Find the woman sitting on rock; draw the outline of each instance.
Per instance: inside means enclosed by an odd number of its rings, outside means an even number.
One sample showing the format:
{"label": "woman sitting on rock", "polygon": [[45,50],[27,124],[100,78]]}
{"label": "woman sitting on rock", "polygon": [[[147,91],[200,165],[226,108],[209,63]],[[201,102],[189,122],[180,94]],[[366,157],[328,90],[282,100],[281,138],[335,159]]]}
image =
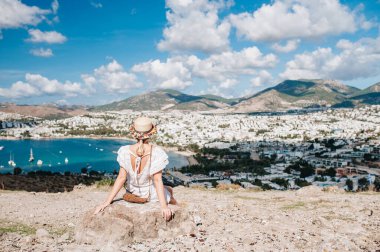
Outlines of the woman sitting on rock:
{"label": "woman sitting on rock", "polygon": [[130,193],[146,200],[155,202],[159,201],[161,206],[162,215],[166,220],[170,220],[173,214],[167,203],[176,205],[176,201],[173,196],[173,189],[168,186],[164,186],[162,180],[162,171],[168,163],[168,157],[164,150],[160,147],[149,143],[150,137],[156,133],[156,127],[148,117],[139,117],[134,122],[130,128],[132,134],[138,143],[131,145],[123,145],[118,151],[117,160],[120,166],[119,174],[110,193],[105,202],[101,204],[95,209],[94,214],[104,210],[112,201],[126,182],[127,195]]}

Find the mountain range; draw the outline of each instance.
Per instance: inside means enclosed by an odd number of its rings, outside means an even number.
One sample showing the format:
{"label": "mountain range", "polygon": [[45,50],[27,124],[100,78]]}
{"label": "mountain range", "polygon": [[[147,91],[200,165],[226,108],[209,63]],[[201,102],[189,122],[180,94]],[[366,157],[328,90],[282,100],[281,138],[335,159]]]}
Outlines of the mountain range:
{"label": "mountain range", "polygon": [[299,109],[320,106],[345,107],[354,107],[358,106],[380,104],[380,82],[362,90],[342,83],[334,80],[313,80],[301,79],[299,80],[286,80],[273,87],[270,87],[252,95],[238,98],[230,99],[215,95],[194,95],[186,94],[176,90],[170,89],[163,89],[149,92],[127,98],[126,99],[99,106],[76,106],[40,105],[17,105],[13,103],[4,103],[0,104],[0,111],[17,113],[27,115],[31,115],[46,118],[52,118],[67,117],[75,115],[87,113],[89,111],[106,111],[133,110],[137,111],[150,110],[155,110],[168,111],[175,110],[208,111],[218,113],[242,113],[276,111],[285,111],[291,109]]}
{"label": "mountain range", "polygon": [[263,90],[253,95],[234,99],[229,99],[214,95],[191,95],[170,89],[164,89],[150,92],[135,96],[130,97],[124,100],[90,108],[90,111],[122,110],[126,109],[137,110],[181,110],[206,111],[236,113],[243,113],[267,111],[283,111],[291,109],[299,109],[316,106],[325,106],[348,107],[358,106],[366,104],[380,104],[380,82],[362,90],[334,80],[302,80],[286,80],[275,86]]}

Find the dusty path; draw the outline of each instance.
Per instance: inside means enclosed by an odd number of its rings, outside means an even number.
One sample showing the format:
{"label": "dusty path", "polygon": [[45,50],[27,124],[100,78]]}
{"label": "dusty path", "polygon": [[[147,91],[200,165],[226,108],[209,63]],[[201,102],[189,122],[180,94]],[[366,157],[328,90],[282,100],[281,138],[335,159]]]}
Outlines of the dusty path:
{"label": "dusty path", "polygon": [[[157,239],[129,245],[119,251],[164,251],[333,251],[375,251],[380,249],[380,194],[374,192],[360,193],[322,192],[311,187],[296,191],[271,191],[259,192],[237,191],[222,191],[176,187],[175,192],[178,199],[200,217],[201,224],[193,235],[162,239]],[[86,187],[66,193],[34,193],[19,191],[0,191],[0,251],[107,251],[87,245],[78,247],[72,237],[72,232],[84,212],[104,200],[108,192],[94,187]],[[47,230],[49,235],[39,230],[36,235],[34,231],[40,228]]]}

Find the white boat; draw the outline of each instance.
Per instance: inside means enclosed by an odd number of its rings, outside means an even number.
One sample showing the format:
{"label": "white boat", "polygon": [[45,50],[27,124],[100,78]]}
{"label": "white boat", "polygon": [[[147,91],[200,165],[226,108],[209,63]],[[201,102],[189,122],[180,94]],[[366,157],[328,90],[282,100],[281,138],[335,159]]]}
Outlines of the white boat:
{"label": "white boat", "polygon": [[0,165],[0,168],[4,168],[4,166],[2,165]]}
{"label": "white boat", "polygon": [[8,163],[10,166],[15,167],[16,165],[16,164],[12,158],[11,152],[10,154],[10,161],[9,159]]}
{"label": "white boat", "polygon": [[60,165],[62,163],[59,162],[56,164]]}
{"label": "white boat", "polygon": [[37,163],[38,166],[40,166],[44,163],[43,162],[42,160],[38,160]]}
{"label": "white boat", "polygon": [[33,162],[34,160],[34,158],[32,148],[30,150],[30,155],[29,162]]}
{"label": "white boat", "polygon": [[62,150],[60,150],[59,153],[62,154]]}
{"label": "white boat", "polygon": [[4,149],[4,146],[0,146],[0,151]]}
{"label": "white boat", "polygon": [[98,150],[103,151],[102,147],[101,149]]}
{"label": "white boat", "polygon": [[68,158],[66,156],[65,160],[65,164],[69,163],[68,162]]}
{"label": "white boat", "polygon": [[88,144],[88,146],[91,146],[91,144]]}

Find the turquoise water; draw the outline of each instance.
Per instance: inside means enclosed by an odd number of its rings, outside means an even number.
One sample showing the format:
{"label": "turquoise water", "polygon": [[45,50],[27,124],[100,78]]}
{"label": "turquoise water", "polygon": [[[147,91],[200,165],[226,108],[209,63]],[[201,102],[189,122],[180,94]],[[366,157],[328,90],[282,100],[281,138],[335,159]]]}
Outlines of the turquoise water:
{"label": "turquoise water", "polygon": [[[94,170],[104,172],[113,172],[114,169],[119,170],[119,166],[116,160],[117,155],[116,152],[122,145],[131,144],[132,142],[127,140],[75,138],[68,139],[30,140],[0,140],[0,146],[5,146],[0,152],[0,173],[5,173],[9,172],[13,173],[13,168],[7,163],[12,157],[17,167],[21,167],[24,172],[40,170],[45,170],[62,172],[67,171],[76,172],[80,172],[81,168],[88,167],[88,171]],[[178,168],[188,164],[186,157],[172,152],[167,151],[169,158],[169,164],[167,168]],[[29,162],[30,151],[31,147],[35,158],[34,162]],[[37,160],[42,160],[42,165],[38,167]],[[65,158],[68,158],[68,164],[65,163]]]}

